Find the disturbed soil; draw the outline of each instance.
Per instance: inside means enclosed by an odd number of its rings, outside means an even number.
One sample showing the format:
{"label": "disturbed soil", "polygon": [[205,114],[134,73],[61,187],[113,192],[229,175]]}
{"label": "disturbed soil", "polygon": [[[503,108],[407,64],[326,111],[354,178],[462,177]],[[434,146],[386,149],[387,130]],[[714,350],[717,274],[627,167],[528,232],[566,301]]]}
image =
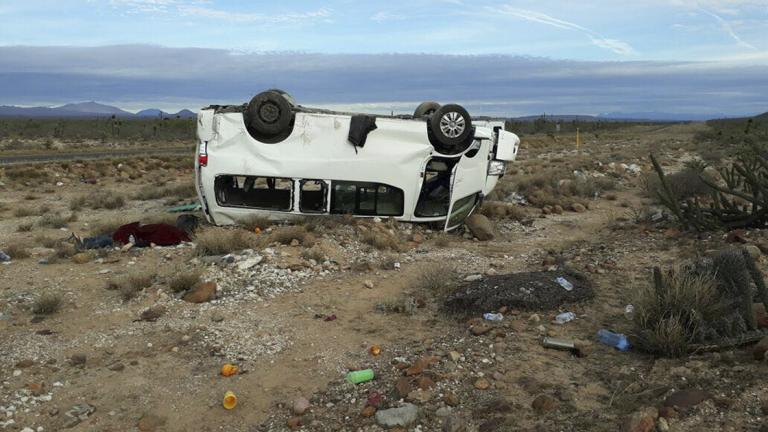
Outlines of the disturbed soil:
{"label": "disturbed soil", "polygon": [[[148,157],[144,159],[40,164],[0,168],[0,251],[27,251],[0,265],[0,431],[283,431],[385,431],[387,414],[408,424],[392,428],[411,431],[652,431],[766,431],[768,419],[768,362],[755,360],[748,346],[666,360],[631,349],[625,353],[595,342],[599,328],[629,333],[633,324],[625,311],[638,289],[651,283],[651,267],[671,265],[725,245],[724,233],[697,234],[681,232],[644,189],[650,150],[659,155],[666,169],[674,170],[693,157],[693,135],[704,125],[638,126],[584,137],[583,148],[575,149],[573,136],[525,136],[519,156],[492,200],[515,209],[514,215],[491,216],[497,234],[492,241],[477,241],[466,228],[447,235],[424,226],[370,219],[301,226],[308,239],[276,240],[282,226],[231,228],[254,238],[253,245],[213,256],[200,256],[195,241],[177,246],[104,250],[90,255],[59,253],[71,232],[86,237],[102,225],[136,221],[174,221],[167,207],[190,201],[191,161]],[[553,197],[543,211],[515,187],[541,172],[551,172],[564,182],[603,178],[604,189]],[[519,294],[495,293],[510,303],[483,312],[502,312],[502,321],[484,321],[481,311],[446,307],[445,300],[487,281],[502,281]],[[215,300],[190,304],[168,287],[176,275],[196,272],[217,286]],[[574,283],[576,295],[590,287],[589,295],[558,296],[559,285],[514,275],[525,272],[568,277],[571,269],[585,275],[587,286]],[[147,273],[151,282],[127,299],[109,288],[111,280]],[[541,346],[544,335],[578,342],[582,356]],[[103,208],[80,197],[106,192],[125,201]],[[62,301],[55,313],[35,313],[43,294],[56,296]],[[349,371],[371,368],[376,378],[356,385],[344,380]],[[768,244],[766,232],[741,233],[746,243]],[[230,411],[221,406],[227,390],[237,395],[238,405]],[[563,311],[575,312],[576,320],[557,325],[553,318]],[[237,364],[239,373],[226,378],[219,373],[225,363]],[[765,273],[768,263],[761,255],[757,266]],[[61,216],[61,223],[51,223],[48,214]],[[368,242],[371,235],[394,241]]]}

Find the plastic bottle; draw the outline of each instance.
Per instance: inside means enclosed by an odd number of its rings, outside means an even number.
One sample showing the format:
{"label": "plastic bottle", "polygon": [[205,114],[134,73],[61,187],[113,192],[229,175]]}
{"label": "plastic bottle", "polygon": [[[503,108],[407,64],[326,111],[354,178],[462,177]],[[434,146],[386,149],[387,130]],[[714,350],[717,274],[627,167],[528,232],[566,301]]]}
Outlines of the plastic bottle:
{"label": "plastic bottle", "polygon": [[558,314],[555,318],[555,322],[559,324],[564,324],[573,320],[576,318],[576,314],[572,312],[563,312],[565,313]]}
{"label": "plastic bottle", "polygon": [[374,371],[371,369],[366,369],[362,370],[354,371],[349,372],[346,376],[346,380],[351,383],[356,384],[365,382],[370,381],[374,378]]}
{"label": "plastic bottle", "polygon": [[567,291],[572,291],[573,289],[573,285],[567,280],[563,277],[559,277],[554,280],[559,284],[559,285]]}
{"label": "plastic bottle", "polygon": [[499,313],[484,313],[483,316],[485,320],[494,321],[502,321],[503,319],[503,314]]}
{"label": "plastic bottle", "polygon": [[626,351],[631,347],[630,343],[628,339],[624,334],[616,333],[610,331],[605,329],[602,329],[597,332],[597,336],[600,342],[606,345],[612,346],[620,351]]}
{"label": "plastic bottle", "polygon": [[626,318],[631,320],[633,318],[634,314],[634,307],[632,304],[628,304],[627,306],[626,304],[624,311],[624,315]]}

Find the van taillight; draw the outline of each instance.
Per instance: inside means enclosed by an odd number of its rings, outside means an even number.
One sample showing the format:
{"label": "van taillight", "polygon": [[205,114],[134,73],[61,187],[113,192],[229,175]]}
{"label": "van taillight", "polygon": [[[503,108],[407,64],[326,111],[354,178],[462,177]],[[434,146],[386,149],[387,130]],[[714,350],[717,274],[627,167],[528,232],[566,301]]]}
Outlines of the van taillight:
{"label": "van taillight", "polygon": [[207,144],[208,143],[204,142],[200,144],[200,147],[198,157],[198,165],[202,167],[208,166],[207,165],[208,161],[207,148]]}

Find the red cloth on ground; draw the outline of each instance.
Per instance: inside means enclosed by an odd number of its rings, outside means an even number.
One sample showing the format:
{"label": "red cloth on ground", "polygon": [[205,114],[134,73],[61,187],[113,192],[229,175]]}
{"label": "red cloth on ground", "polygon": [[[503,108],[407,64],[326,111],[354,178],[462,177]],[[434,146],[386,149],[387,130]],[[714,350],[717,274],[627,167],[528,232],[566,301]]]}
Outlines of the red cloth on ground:
{"label": "red cloth on ground", "polygon": [[165,246],[176,245],[184,241],[190,241],[188,234],[172,225],[160,223],[161,224],[153,224],[141,225],[138,221],[119,227],[112,236],[113,241],[124,244],[129,243],[129,237],[133,235],[137,246],[148,246],[152,243],[159,246]]}

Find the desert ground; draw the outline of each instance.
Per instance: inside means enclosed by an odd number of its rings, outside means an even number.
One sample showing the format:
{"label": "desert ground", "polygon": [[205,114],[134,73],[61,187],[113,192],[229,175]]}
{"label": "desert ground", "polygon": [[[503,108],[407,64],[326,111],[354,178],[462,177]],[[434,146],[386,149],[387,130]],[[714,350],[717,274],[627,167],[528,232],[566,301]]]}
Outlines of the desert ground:
{"label": "desert ground", "polygon": [[[597,342],[595,334],[604,328],[631,335],[634,321],[627,308],[639,292],[652,284],[652,267],[666,268],[728,245],[726,231],[698,233],[681,229],[647,189],[653,172],[648,155],[653,151],[666,171],[675,172],[701,153],[696,138],[710,126],[696,124],[638,125],[582,133],[579,149],[574,134],[523,134],[520,154],[481,211],[493,223],[494,239],[480,242],[466,227],[447,234],[434,227],[378,219],[326,218],[288,225],[257,219],[241,227],[200,226],[191,242],[169,247],[115,248],[77,252],[68,238],[106,233],[127,222],[175,222],[170,206],[194,202],[192,141],[187,154],[23,163],[0,166],[0,249],[13,259],[0,264],[0,431],[383,431],[768,431],[768,361],[755,359],[750,344],[668,358],[633,348],[624,352]],[[522,272],[556,272],[579,271],[591,287],[591,296],[556,304],[531,292],[532,303],[504,305],[482,312],[446,307],[446,301],[475,281]],[[768,261],[760,252],[768,242],[765,230],[747,230],[737,237],[755,252],[758,268],[768,272]],[[577,341],[580,354],[543,347],[543,336]],[[349,371],[373,368],[375,379],[354,385],[344,379]],[[238,405],[229,411],[221,405],[226,391],[236,394]],[[575,312],[575,320],[558,325],[553,318],[562,312]],[[220,371],[227,362],[238,366],[237,374],[226,377]],[[502,321],[484,320],[481,313],[502,311]],[[505,289],[523,290],[513,282]]]}

